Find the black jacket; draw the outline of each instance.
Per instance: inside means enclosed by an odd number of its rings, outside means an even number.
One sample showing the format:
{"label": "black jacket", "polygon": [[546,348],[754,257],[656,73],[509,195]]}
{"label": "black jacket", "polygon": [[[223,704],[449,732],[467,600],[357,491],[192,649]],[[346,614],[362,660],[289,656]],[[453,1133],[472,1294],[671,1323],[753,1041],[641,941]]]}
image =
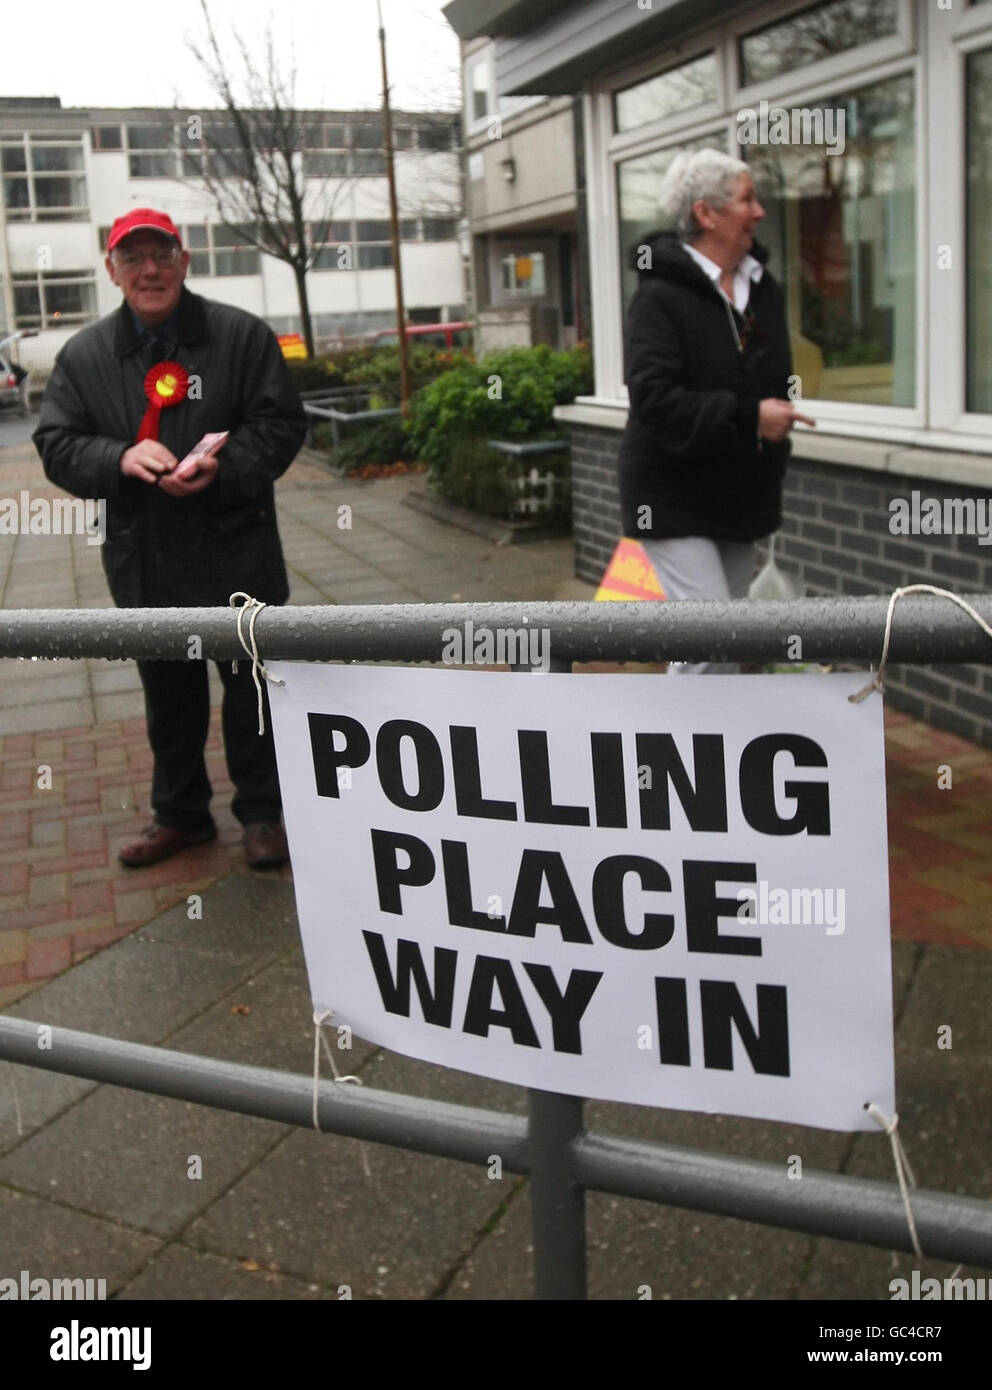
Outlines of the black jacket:
{"label": "black jacket", "polygon": [[77,332],[61,349],[47,387],[33,438],[50,480],[75,496],[107,499],[107,535],[102,558],[113,598],[119,606],[224,606],[233,591],[243,590],[268,603],[285,603],[289,590],[274,509],[273,483],[290,465],[305,438],[305,418],[276,339],[264,321],[240,309],[198,297],[183,287],[178,310],[177,346],[170,356],[188,370],[193,381],[186,401],[160,412],[158,439],[181,460],[205,433],[229,429],[231,437],[219,454],[216,480],[200,493],[184,499],[171,498],[157,486],[120,475],[122,453],[135,441],[147,404],[142,382],[151,364],[150,348],[140,341],[128,306]]}
{"label": "black jacket", "polygon": [[[788,443],[757,442],[758,402],[766,397],[787,398],[791,362],[782,291],[766,269],[751,291],[752,331],[734,311],[734,322],[746,347],[739,351],[726,301],[672,232],[649,237],[650,266],[642,268],[626,324],[626,365],[631,409],[620,449],[620,486],[624,533],[635,538],[705,537],[746,542],[772,533],[781,522],[781,482],[790,447]],[[755,243],[751,253],[764,264],[768,253]]]}

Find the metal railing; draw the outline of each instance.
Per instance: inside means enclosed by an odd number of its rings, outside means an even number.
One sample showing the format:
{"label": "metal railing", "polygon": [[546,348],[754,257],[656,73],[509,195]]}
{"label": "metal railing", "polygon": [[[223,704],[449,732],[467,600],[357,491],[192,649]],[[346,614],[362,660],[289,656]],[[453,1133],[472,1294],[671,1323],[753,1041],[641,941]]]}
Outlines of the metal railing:
{"label": "metal railing", "polygon": [[401,414],[400,406],[374,409],[341,409],[342,405],[353,405],[370,397],[370,389],[365,387],[345,387],[302,393],[301,398],[309,423],[308,443],[312,442],[313,422],[328,421],[331,425],[333,448],[339,448],[342,438],[342,429],[372,421],[395,417]]}
{"label": "metal railing", "polygon": [[[904,1251],[913,1249],[900,1193],[896,1184],[806,1170],[802,1183],[784,1181],[782,1166],[584,1131],[582,1098],[531,1090],[528,1117],[320,1082],[317,1114],[321,1130],[483,1165],[496,1152],[509,1171],[530,1176],[537,1298],[585,1298],[585,1191],[594,1190]],[[648,604],[528,603],[268,608],[257,618],[256,635],[262,659],[333,661],[441,661],[445,629],[470,618],[476,626],[546,628],[556,670],[569,670],[573,661],[781,660],[797,633],[802,635],[804,661],[875,660],[881,652],[888,600],[881,597],[764,602]],[[38,1023],[0,1016],[0,1059],[308,1128],[312,1128],[313,1079],[53,1027],[50,1048],[38,1049]],[[245,656],[230,609],[0,611],[0,657],[187,659],[190,634],[200,636],[204,659],[225,660]],[[937,598],[912,595],[902,599],[893,616],[889,658],[893,662],[988,662],[990,640],[962,610]],[[911,1201],[921,1246],[928,1255],[992,1268],[992,1203],[916,1188]],[[992,595],[968,596],[981,618],[992,622]]]}

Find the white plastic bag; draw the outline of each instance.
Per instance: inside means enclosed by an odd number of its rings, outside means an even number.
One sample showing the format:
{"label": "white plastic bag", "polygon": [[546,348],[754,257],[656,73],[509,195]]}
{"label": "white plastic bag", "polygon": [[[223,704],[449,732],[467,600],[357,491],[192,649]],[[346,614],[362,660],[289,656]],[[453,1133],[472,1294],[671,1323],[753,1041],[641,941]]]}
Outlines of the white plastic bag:
{"label": "white plastic bag", "polygon": [[783,600],[794,599],[800,596],[799,587],[793,579],[777,567],[774,561],[776,534],[770,538],[768,559],[751,583],[748,593],[749,598],[755,600]]}

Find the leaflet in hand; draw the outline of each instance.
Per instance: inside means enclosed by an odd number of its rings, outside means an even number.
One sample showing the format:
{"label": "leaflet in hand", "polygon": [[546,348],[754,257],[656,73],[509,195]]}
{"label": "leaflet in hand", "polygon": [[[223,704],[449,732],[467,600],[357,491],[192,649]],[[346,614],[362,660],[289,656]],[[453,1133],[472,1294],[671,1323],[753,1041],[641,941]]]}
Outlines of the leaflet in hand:
{"label": "leaflet in hand", "polygon": [[177,466],[173,472],[172,476],[182,479],[188,479],[196,473],[199,464],[203,457],[214,452],[226,442],[229,436],[229,430],[219,432],[207,433],[203,437]]}

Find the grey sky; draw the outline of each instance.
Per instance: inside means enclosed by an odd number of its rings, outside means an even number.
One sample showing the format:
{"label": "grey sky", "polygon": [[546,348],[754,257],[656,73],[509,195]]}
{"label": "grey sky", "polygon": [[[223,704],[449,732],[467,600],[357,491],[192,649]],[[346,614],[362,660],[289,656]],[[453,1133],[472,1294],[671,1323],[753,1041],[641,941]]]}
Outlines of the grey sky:
{"label": "grey sky", "polygon": [[[8,13],[0,49],[0,95],[57,95],[65,106],[115,106],[216,104],[184,42],[187,35],[203,32],[199,0],[144,0],[138,5],[89,6],[77,0],[29,0]],[[234,27],[258,48],[270,15],[276,15],[277,48],[287,59],[295,53],[298,105],[333,108],[372,108],[381,104],[376,0],[211,0],[210,10],[222,38]],[[382,0],[393,103],[399,108],[454,108],[459,104],[458,43],[440,11],[447,0]]]}

